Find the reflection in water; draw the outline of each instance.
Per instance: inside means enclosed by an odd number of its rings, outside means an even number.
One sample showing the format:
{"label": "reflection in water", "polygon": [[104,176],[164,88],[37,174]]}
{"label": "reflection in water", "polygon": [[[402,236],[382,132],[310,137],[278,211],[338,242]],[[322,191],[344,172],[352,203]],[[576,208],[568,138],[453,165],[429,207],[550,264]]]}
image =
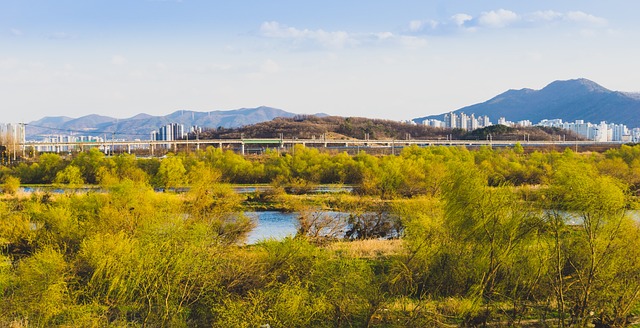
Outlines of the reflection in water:
{"label": "reflection in water", "polygon": [[[271,239],[280,240],[288,236],[295,236],[297,229],[297,220],[299,213],[288,213],[276,211],[266,211],[262,212],[245,212],[245,215],[255,220],[257,224],[255,229],[248,235],[247,244],[254,244],[262,240]],[[582,224],[582,220],[577,214],[559,210],[559,214],[563,216],[567,225],[578,225]],[[350,213],[342,212],[328,211],[322,213],[335,217],[340,217],[347,218]],[[640,211],[636,210],[631,210],[626,213],[631,218],[640,223]]]}
{"label": "reflection in water", "polygon": [[256,220],[257,225],[249,235],[247,239],[247,244],[254,244],[260,240],[269,239],[275,239],[279,240],[289,236],[294,236],[297,230],[296,227],[298,213],[286,213],[275,211],[265,211],[263,212],[245,212],[245,215],[255,220]]}
{"label": "reflection in water", "polygon": [[[544,214],[551,214],[556,213],[560,215],[564,220],[565,224],[572,226],[583,225],[583,219],[579,213],[561,210],[549,210],[544,212]],[[626,215],[633,220],[640,223],[640,210],[627,210]]]}
{"label": "reflection in water", "polygon": [[[53,186],[24,186],[19,188],[20,191],[25,193],[40,192],[49,192],[59,194],[65,193],[65,191],[83,192],[94,191],[101,192],[105,191],[99,186],[93,186],[69,189],[68,188]],[[335,185],[321,185],[311,189],[311,192],[316,193],[350,193],[355,189],[351,186]],[[273,189],[273,187],[268,185],[255,185],[249,186],[237,185],[233,185],[233,190],[237,193],[242,194],[258,192],[264,192]],[[186,192],[190,189],[186,187],[182,188],[171,189],[171,191],[182,193]],[[155,192],[163,192],[165,188],[155,188]]]}
{"label": "reflection in water", "polygon": [[[256,228],[253,229],[249,235],[246,242],[248,244],[254,244],[262,240],[271,239],[280,240],[288,236],[296,236],[299,213],[296,212],[290,213],[275,211],[262,211],[260,212],[245,212],[244,214],[252,219],[256,220]],[[328,211],[324,211],[320,213],[336,218],[338,217],[346,219],[349,215],[347,212]]]}

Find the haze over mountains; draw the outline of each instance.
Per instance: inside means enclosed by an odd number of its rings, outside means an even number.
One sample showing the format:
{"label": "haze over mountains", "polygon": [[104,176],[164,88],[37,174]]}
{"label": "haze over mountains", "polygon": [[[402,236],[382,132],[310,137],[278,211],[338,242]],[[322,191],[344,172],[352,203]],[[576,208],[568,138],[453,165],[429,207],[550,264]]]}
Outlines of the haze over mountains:
{"label": "haze over mountains", "polygon": [[141,114],[125,119],[119,119],[97,115],[89,115],[74,119],[66,117],[48,117],[29,123],[26,128],[27,139],[34,138],[39,135],[57,134],[70,135],[68,134],[83,135],[106,136],[110,139],[115,132],[117,138],[123,138],[149,140],[151,132],[169,123],[177,123],[184,124],[185,128],[195,125],[202,127],[213,128],[221,127],[230,128],[253,124],[271,120],[277,117],[292,117],[297,114],[270,107],[261,106],[256,108],[244,108],[235,110],[202,112],[187,110],[180,110],[165,116],[154,116],[146,114]]}
{"label": "haze over mountains", "polygon": [[[492,122],[497,123],[499,116],[511,121],[530,120],[535,124],[544,119],[561,119],[570,123],[579,119],[587,122],[598,123],[602,121],[626,125],[630,128],[640,127],[640,94],[609,90],[588,79],[576,79],[552,82],[541,90],[526,89],[509,90],[485,102],[461,108],[453,112],[489,116]],[[293,117],[297,114],[278,109],[264,106],[255,108],[246,108],[234,110],[202,112],[187,110],[180,110],[165,116],[154,116],[146,114],[139,114],[127,119],[120,119],[96,115],[89,115],[75,119],[66,117],[48,117],[29,123],[26,129],[27,139],[36,139],[39,135],[62,134],[89,135],[148,140],[151,132],[168,123],[182,123],[186,128],[195,125],[205,128],[234,128],[272,120],[277,117]],[[443,114],[412,119],[419,124],[426,119],[445,119]]]}
{"label": "haze over mountains", "polygon": [[[576,120],[582,120],[586,122],[599,123],[603,121],[610,123],[624,124],[631,128],[640,127],[640,94],[608,90],[595,82],[585,79],[576,79],[563,81],[555,81],[540,90],[527,89],[509,90],[485,102],[461,108],[453,112],[458,113],[463,112],[468,115],[475,114],[474,116],[487,115],[495,125],[500,116],[512,121],[529,120],[535,124],[544,119],[561,119],[566,122],[572,122]],[[413,119],[417,124],[426,119],[444,119],[444,114],[434,115]]]}

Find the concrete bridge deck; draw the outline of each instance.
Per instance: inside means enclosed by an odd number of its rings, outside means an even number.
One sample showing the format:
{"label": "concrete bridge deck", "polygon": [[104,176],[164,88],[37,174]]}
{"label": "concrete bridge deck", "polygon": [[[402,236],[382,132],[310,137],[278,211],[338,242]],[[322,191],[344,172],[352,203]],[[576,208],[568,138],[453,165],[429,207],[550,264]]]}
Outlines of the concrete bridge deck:
{"label": "concrete bridge deck", "polygon": [[201,149],[211,146],[224,149],[232,149],[244,155],[250,147],[277,148],[290,148],[296,145],[301,145],[307,147],[344,149],[355,148],[361,149],[374,148],[389,148],[393,150],[413,145],[422,146],[452,146],[477,147],[483,146],[500,147],[512,147],[519,143],[524,147],[537,147],[580,148],[592,146],[597,147],[619,147],[622,142],[611,142],[607,143],[590,141],[528,141],[522,140],[516,141],[476,140],[391,140],[327,139],[296,139],[262,138],[250,139],[237,139],[182,140],[164,141],[123,141],[113,140],[101,142],[27,142],[19,144],[19,148],[22,152],[32,150],[40,152],[80,152],[97,147],[104,151],[131,152],[135,150],[146,150],[152,155],[158,150]]}

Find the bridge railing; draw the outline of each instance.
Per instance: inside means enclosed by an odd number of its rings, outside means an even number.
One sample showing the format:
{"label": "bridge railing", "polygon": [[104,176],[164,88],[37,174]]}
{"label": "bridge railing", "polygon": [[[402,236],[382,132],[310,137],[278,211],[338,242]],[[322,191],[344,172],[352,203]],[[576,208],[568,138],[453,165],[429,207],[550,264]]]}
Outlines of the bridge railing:
{"label": "bridge railing", "polygon": [[405,140],[389,139],[385,140],[337,139],[296,139],[262,138],[249,139],[244,138],[240,139],[219,139],[162,141],[140,140],[133,141],[113,140],[98,142],[93,141],[75,142],[39,142],[29,141],[18,144],[23,153],[28,149],[40,152],[80,152],[96,147],[108,153],[117,150],[121,152],[130,152],[138,150],[149,151],[152,155],[158,150],[178,151],[180,147],[188,149],[199,149],[211,146],[235,150],[244,154],[248,147],[257,146],[263,146],[267,148],[290,148],[296,145],[301,145],[306,147],[327,148],[351,148],[355,147],[361,149],[386,147],[395,149],[413,145],[424,146],[440,145],[474,147],[484,146],[501,147],[512,147],[518,143],[528,147],[546,147],[550,146],[563,147],[581,147],[598,145],[603,146],[607,145],[616,146],[621,144],[621,142],[567,141],[563,141],[483,140],[470,140],[414,139]]}

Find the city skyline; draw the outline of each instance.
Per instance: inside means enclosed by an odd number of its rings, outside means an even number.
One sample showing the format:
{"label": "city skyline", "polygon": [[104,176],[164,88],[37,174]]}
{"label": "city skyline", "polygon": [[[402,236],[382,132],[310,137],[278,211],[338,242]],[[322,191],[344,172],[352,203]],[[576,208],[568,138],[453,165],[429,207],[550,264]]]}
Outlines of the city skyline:
{"label": "city skyline", "polygon": [[613,90],[640,92],[640,78],[627,73],[640,68],[636,58],[639,53],[635,10],[640,4],[617,1],[606,2],[582,1],[519,3],[504,1],[404,1],[389,3],[379,1],[303,3],[292,1],[239,1],[230,3],[215,1],[105,1],[89,2],[53,1],[8,1],[0,5],[0,91],[4,122],[28,122],[47,116],[79,117],[90,113],[125,119],[139,113],[162,115],[182,109],[202,111],[225,110],[264,105],[302,114],[324,113],[336,115],[406,120],[422,115],[443,113],[486,100],[508,89],[530,88],[539,89],[553,80],[585,77]]}
{"label": "city skyline", "polygon": [[463,112],[458,113],[450,112],[444,115],[444,121],[433,119],[426,119],[422,121],[423,125],[437,128],[454,129],[460,129],[470,131],[487,127],[494,125],[502,125],[510,127],[547,127],[558,128],[573,132],[589,140],[597,142],[638,142],[640,139],[640,127],[635,127],[629,128],[624,124],[602,121],[598,123],[589,122],[582,119],[578,119],[572,122],[565,121],[557,118],[546,118],[535,124],[529,120],[510,121],[505,117],[499,117],[496,124],[492,123],[490,117],[485,115],[480,115],[476,117],[474,113],[468,115]]}
{"label": "city skyline", "polygon": [[[640,138],[640,127],[634,127],[630,128],[626,125],[615,122],[600,121],[599,123],[594,123],[580,119],[569,121],[557,118],[545,118],[536,123],[529,120],[510,121],[504,116],[499,117],[494,125],[489,116],[472,114],[450,112],[443,115],[445,120],[431,119],[425,119],[421,121],[403,121],[407,124],[417,124],[442,129],[459,129],[469,131],[485,128],[496,125],[503,125],[509,127],[547,127],[558,128],[573,132],[589,140],[597,142],[638,142]],[[87,131],[77,130],[66,130],[54,128],[52,131],[58,130],[58,133],[35,134],[30,136],[27,141],[46,142],[82,142],[88,140],[95,140],[102,141],[107,140],[108,132],[98,132],[104,135],[104,139],[95,134],[83,134]],[[187,138],[189,133],[200,133],[212,127],[202,127],[194,125],[185,130],[185,124],[172,122],[158,127],[149,134],[151,141],[172,141]],[[22,144],[26,141],[25,124],[19,123],[8,123],[0,125],[0,136],[7,136],[11,140],[21,140]],[[118,141],[130,141],[134,139],[127,137],[121,137],[127,133],[118,133]],[[112,133],[112,140],[116,140],[116,134]],[[146,138],[134,138],[138,140],[146,140]],[[136,132],[136,136],[145,135]]]}

